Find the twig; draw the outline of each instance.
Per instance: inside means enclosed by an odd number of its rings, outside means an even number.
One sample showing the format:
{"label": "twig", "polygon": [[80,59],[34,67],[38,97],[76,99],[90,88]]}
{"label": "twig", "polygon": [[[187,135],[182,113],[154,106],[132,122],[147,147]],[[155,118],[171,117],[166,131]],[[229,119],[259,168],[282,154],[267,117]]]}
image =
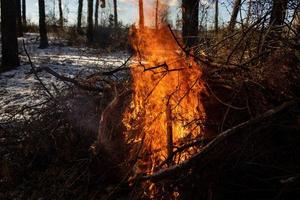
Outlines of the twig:
{"label": "twig", "polygon": [[207,156],[207,154],[213,150],[220,144],[231,137],[239,133],[242,133],[241,129],[242,130],[247,127],[255,125],[262,121],[269,120],[275,115],[280,113],[286,109],[290,108],[293,106],[297,105],[299,103],[299,99],[298,99],[287,102],[286,102],[279,106],[273,109],[268,110],[268,111],[254,119],[249,120],[221,133],[214,139],[210,142],[198,153],[193,156],[189,159],[181,163],[182,164],[172,166],[166,169],[161,170],[156,173],[151,175],[141,176],[136,180],[139,181],[145,181],[147,180],[156,181],[160,180],[164,178],[170,177],[180,171],[188,169],[194,164]]}
{"label": "twig", "polygon": [[42,81],[38,75],[36,70],[33,64],[30,56],[26,48],[25,42],[23,39],[23,47],[26,55],[28,59],[33,72],[36,78],[40,83],[42,87],[43,87],[46,92],[51,98],[52,100],[56,99],[54,97]]}
{"label": "twig", "polygon": [[102,88],[93,87],[88,85],[83,84],[76,80],[65,76],[63,76],[59,74],[50,68],[48,67],[39,67],[39,69],[34,72],[37,73],[41,71],[45,71],[52,75],[58,79],[63,81],[72,83],[76,86],[82,89],[90,91],[95,91],[102,92],[105,90]]}
{"label": "twig", "polygon": [[207,88],[208,88],[217,101],[226,106],[236,110],[244,110],[248,108],[246,107],[240,107],[234,106],[223,101],[216,95],[210,87],[208,83],[206,83]]}
{"label": "twig", "polygon": [[134,55],[130,55],[128,58],[122,65],[115,69],[111,71],[101,73],[103,74],[101,75],[108,76],[112,75],[120,71],[126,70],[129,68],[124,68],[131,59],[133,56]]}

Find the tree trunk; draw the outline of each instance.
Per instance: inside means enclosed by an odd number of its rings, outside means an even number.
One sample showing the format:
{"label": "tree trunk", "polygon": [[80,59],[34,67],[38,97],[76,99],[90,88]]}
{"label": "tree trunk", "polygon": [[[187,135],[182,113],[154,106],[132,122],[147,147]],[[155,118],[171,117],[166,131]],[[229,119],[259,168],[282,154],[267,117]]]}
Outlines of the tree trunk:
{"label": "tree trunk", "polygon": [[23,35],[22,19],[21,3],[21,0],[16,0],[17,12],[17,29],[18,37],[22,37]]}
{"label": "tree trunk", "polygon": [[19,66],[18,48],[17,33],[17,17],[16,12],[17,14],[17,8],[16,1],[8,0],[1,0],[1,30],[2,38],[1,36],[2,42],[2,64],[0,70],[1,71],[5,71],[11,69],[11,68]]}
{"label": "tree trunk", "polygon": [[219,24],[218,26],[219,22],[218,23],[219,15],[219,5],[218,0],[215,0],[215,32],[218,33],[219,29]]}
{"label": "tree trunk", "polygon": [[144,11],[143,0],[139,0],[139,26],[142,30],[144,27]]}
{"label": "tree trunk", "polygon": [[159,0],[156,0],[155,16],[155,27],[157,31],[158,29],[158,18],[159,12],[158,14],[159,10],[158,11],[159,7]]}
{"label": "tree trunk", "polygon": [[239,11],[241,6],[241,0],[235,0],[234,2],[231,18],[229,24],[228,30],[229,32],[233,31],[235,27],[236,21],[238,14]]}
{"label": "tree trunk", "polygon": [[98,20],[99,6],[99,0],[96,0],[95,5],[95,17],[94,15],[95,21],[95,29],[99,28],[98,27],[98,23],[99,25]]}
{"label": "tree trunk", "polygon": [[26,10],[26,0],[22,0],[22,18],[23,22],[22,20],[23,24],[23,27],[26,27],[27,25]]}
{"label": "tree trunk", "polygon": [[81,24],[82,20],[82,14],[83,4],[83,0],[78,0],[78,9],[77,24],[77,32],[81,34],[82,34],[82,28],[81,26],[82,22]]}
{"label": "tree trunk", "polygon": [[87,40],[88,44],[92,44],[93,40],[93,30],[94,32],[93,28],[94,30],[93,25],[93,0],[88,0],[88,15],[87,22],[88,20],[87,36]]}
{"label": "tree trunk", "polygon": [[106,6],[106,1],[104,0],[100,0],[101,2],[101,8],[105,8]]}
{"label": "tree trunk", "polygon": [[293,28],[294,28],[296,32],[298,37],[300,36],[300,6],[299,4],[295,14],[295,18],[293,24]]}
{"label": "tree trunk", "polygon": [[183,22],[182,27],[182,37],[186,47],[189,49],[195,45],[197,44],[198,31],[198,27],[199,19],[198,21],[199,5],[199,0],[182,0],[182,18]]}
{"label": "tree trunk", "polygon": [[249,26],[249,23],[252,16],[252,0],[249,0],[248,5],[248,12],[246,18],[246,26]]}
{"label": "tree trunk", "polygon": [[45,19],[45,1],[43,0],[38,0],[39,10],[39,24],[40,40],[40,44],[39,48],[47,48],[49,46],[48,44],[47,29]]}
{"label": "tree trunk", "polygon": [[114,26],[116,30],[118,27],[118,17],[117,4],[117,0],[113,0],[114,8]]}
{"label": "tree trunk", "polygon": [[59,25],[61,29],[63,29],[64,23],[63,11],[62,6],[62,0],[58,0],[59,10]]}
{"label": "tree trunk", "polygon": [[279,26],[284,24],[288,2],[288,0],[273,0],[273,5],[271,13],[270,22],[270,26]]}

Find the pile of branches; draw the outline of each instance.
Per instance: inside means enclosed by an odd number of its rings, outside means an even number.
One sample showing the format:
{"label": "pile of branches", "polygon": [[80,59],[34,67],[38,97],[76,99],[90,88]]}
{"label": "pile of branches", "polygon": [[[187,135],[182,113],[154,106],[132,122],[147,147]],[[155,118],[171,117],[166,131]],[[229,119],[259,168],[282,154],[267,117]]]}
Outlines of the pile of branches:
{"label": "pile of branches", "polygon": [[[267,18],[262,18],[248,27],[225,37],[220,41],[216,41],[214,47],[199,55],[192,53],[177,42],[186,55],[194,58],[204,70],[203,78],[209,94],[202,97],[207,114],[206,131],[212,134],[206,141],[198,140],[183,146],[181,150],[195,146],[201,146],[201,151],[184,162],[156,172],[150,175],[141,174],[129,183],[128,179],[132,174],[132,169],[122,168],[127,155],[126,148],[118,148],[119,141],[108,139],[105,144],[99,144],[99,133],[113,132],[116,137],[122,132],[121,119],[124,107],[129,103],[131,91],[130,78],[127,71],[130,58],[121,66],[111,71],[92,74],[86,77],[72,78],[60,75],[47,66],[35,67],[25,49],[33,74],[40,83],[47,100],[39,105],[24,108],[13,114],[9,121],[0,125],[0,133],[6,148],[1,148],[1,185],[0,198],[16,198],[35,199],[46,197],[53,199],[118,199],[122,198],[135,199],[170,199],[174,198],[189,199],[233,199],[239,197],[252,199],[258,195],[266,195],[265,198],[287,198],[298,191],[300,169],[299,156],[299,129],[299,76],[300,68],[297,53],[292,46],[300,43],[294,38],[287,40],[283,38],[277,48],[271,48],[255,43],[250,34],[261,39],[266,31],[258,32],[260,25]],[[43,70],[70,86],[62,90],[53,86],[52,90],[44,84],[39,75]],[[150,196],[146,193],[143,183],[155,182],[156,191]],[[30,109],[28,120],[20,120],[14,117]],[[127,75],[120,79],[119,72]],[[255,54],[251,54],[253,48],[258,49]],[[287,48],[279,48],[287,45],[289,41]],[[237,50],[243,48],[242,52]]]}

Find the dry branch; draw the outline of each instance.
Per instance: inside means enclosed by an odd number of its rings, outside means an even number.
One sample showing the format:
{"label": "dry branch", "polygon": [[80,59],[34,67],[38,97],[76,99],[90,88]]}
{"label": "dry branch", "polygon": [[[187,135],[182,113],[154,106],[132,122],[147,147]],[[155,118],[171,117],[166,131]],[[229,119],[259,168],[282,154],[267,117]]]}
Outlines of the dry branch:
{"label": "dry branch", "polygon": [[34,74],[36,78],[40,83],[42,87],[43,87],[45,91],[49,96],[53,101],[55,99],[51,92],[50,91],[45,85],[38,75],[36,68],[35,68],[30,56],[26,48],[25,42],[23,39],[23,47],[26,55],[29,61],[32,71]]}
{"label": "dry branch", "polygon": [[269,120],[276,115],[289,108],[298,104],[300,99],[296,99],[288,102],[286,102],[279,106],[275,108],[271,109],[263,114],[253,119],[249,120],[221,133],[214,139],[205,146],[201,151],[182,163],[181,164],[172,166],[166,169],[161,170],[151,175],[141,176],[137,176],[140,177],[136,180],[139,181],[144,181],[148,180],[155,181],[161,180],[161,179],[170,177],[180,171],[182,171],[190,168],[194,164],[200,160],[206,157],[208,153],[215,149],[217,146],[234,135],[241,133],[243,129],[247,127],[256,125],[261,122],[267,120]]}
{"label": "dry branch", "polygon": [[93,87],[89,85],[82,83],[79,81],[75,79],[64,76],[61,75],[56,72],[50,68],[48,67],[39,67],[36,71],[36,72],[45,71],[52,75],[58,79],[63,81],[72,83],[73,84],[79,88],[90,91],[94,91],[103,92],[103,89],[101,88]]}

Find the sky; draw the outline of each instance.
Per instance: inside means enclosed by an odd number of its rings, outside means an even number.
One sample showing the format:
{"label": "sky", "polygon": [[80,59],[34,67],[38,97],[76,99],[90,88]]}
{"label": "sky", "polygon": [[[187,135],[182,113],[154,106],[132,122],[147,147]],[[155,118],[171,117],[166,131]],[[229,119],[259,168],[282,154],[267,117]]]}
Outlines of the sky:
{"label": "sky", "polygon": [[[138,0],[118,0],[118,10],[119,20],[125,25],[130,25],[138,21]],[[63,2],[64,17],[68,20],[68,24],[71,25],[76,24],[78,4],[78,0],[62,0]],[[34,23],[38,23],[38,5],[37,0],[27,0],[27,17],[30,21]],[[160,0],[169,5],[170,17],[172,23],[175,24],[176,16],[179,15],[180,17],[180,4],[181,0]],[[220,9],[219,20],[220,25],[221,25],[227,22],[229,17],[229,9],[231,8],[230,1],[224,1],[220,0],[219,11]],[[113,13],[113,0],[106,0],[106,8],[103,9],[99,8],[99,21],[108,17],[108,15]],[[45,0],[46,6],[46,13],[48,14],[54,11],[57,18],[58,16],[58,0]],[[208,11],[208,24],[212,25],[214,18],[214,7],[212,3],[209,3],[213,0],[201,0],[201,3],[206,6],[210,6],[210,9]],[[84,0],[83,15],[83,24],[86,20],[87,0]],[[155,5],[155,0],[144,0],[145,7],[150,7]]]}

